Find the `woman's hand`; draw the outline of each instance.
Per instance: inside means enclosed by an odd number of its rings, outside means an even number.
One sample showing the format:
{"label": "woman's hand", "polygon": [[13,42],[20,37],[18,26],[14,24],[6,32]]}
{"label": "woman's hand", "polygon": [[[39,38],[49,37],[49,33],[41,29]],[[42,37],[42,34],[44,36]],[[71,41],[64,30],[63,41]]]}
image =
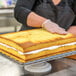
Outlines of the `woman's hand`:
{"label": "woman's hand", "polygon": [[[48,31],[52,33],[65,34],[67,34],[67,32],[65,31],[66,30],[60,27],[55,23],[50,20],[47,19],[41,16],[40,16],[33,12],[31,12],[28,16],[27,20],[27,24],[29,27],[42,27]],[[41,26],[41,25],[42,25],[43,26]]]}
{"label": "woman's hand", "polygon": [[43,28],[52,33],[65,34],[67,34],[67,32],[65,31],[66,30],[60,27],[55,23],[50,20],[46,20],[42,25]]}

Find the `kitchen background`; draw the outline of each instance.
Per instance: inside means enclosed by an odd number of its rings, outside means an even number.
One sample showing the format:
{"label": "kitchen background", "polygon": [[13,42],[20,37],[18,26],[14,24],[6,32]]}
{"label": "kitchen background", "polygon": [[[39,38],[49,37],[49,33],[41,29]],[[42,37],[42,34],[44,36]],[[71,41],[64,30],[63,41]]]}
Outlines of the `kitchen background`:
{"label": "kitchen background", "polygon": [[21,24],[16,21],[14,17],[14,8],[17,0],[0,0],[0,34],[5,33],[11,32],[18,31],[21,26]]}

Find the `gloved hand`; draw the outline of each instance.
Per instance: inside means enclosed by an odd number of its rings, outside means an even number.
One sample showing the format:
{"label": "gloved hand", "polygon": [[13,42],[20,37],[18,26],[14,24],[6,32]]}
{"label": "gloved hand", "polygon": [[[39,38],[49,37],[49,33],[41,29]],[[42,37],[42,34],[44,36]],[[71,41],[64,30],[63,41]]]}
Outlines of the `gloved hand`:
{"label": "gloved hand", "polygon": [[59,25],[55,23],[50,20],[46,20],[42,25],[43,28],[52,33],[65,34],[69,33],[65,31],[66,30],[58,26]]}

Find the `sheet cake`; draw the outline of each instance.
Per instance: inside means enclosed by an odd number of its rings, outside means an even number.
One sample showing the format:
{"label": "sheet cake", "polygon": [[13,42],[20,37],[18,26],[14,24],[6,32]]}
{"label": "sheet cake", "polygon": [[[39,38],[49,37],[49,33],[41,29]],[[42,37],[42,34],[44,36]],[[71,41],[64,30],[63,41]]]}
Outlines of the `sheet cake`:
{"label": "sheet cake", "polygon": [[5,55],[12,57],[10,58],[14,58],[14,59],[24,63],[31,60],[36,60],[38,58],[43,58],[48,56],[52,56],[56,54],[63,53],[76,50],[76,37],[73,36],[75,35],[70,34],[70,33],[66,35],[53,34],[43,29],[31,29],[33,30],[29,30],[17,32],[4,34],[0,35],[0,52],[4,53],[2,54],[7,54]]}

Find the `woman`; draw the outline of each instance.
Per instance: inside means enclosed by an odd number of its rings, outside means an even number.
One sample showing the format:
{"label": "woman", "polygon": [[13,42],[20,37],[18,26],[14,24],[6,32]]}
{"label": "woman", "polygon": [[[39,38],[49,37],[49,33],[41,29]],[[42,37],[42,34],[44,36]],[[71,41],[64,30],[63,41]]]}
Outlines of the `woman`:
{"label": "woman", "polygon": [[76,30],[76,16],[75,18],[76,12],[76,0],[18,0],[15,8],[15,14],[14,14],[16,19],[21,23],[23,24],[23,25],[21,29],[22,30],[31,29],[43,27],[45,29],[50,32],[55,33],[63,34],[67,34],[66,29],[69,33],[70,32],[76,35],[75,28]]}

